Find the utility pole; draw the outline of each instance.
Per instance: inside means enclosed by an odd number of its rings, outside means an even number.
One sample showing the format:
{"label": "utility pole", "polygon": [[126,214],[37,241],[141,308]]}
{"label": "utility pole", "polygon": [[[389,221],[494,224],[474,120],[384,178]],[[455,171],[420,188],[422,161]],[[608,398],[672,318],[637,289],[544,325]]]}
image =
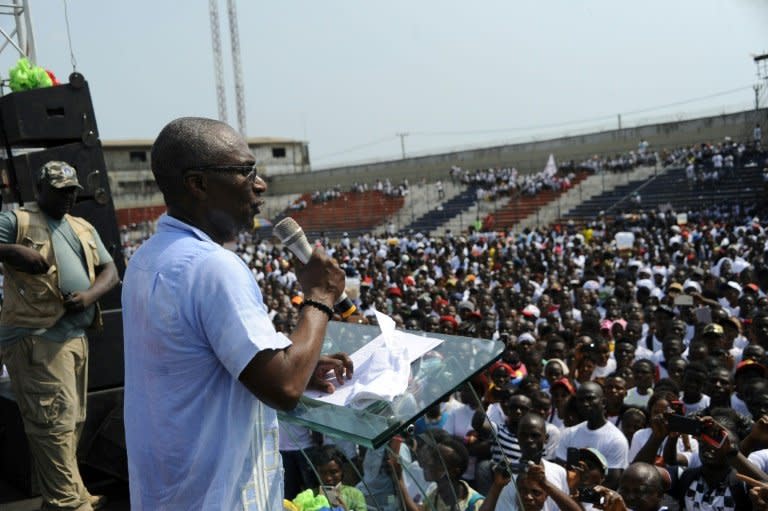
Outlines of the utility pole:
{"label": "utility pole", "polygon": [[759,93],[762,87],[768,86],[768,53],[763,53],[763,54],[752,56],[757,69],[757,73],[758,83],[753,86],[753,89],[755,93],[755,122],[759,124]]}
{"label": "utility pole", "polygon": [[617,114],[618,120],[618,129],[621,130],[622,128],[621,118],[621,114]]}
{"label": "utility pole", "polygon": [[406,157],[404,141],[404,139],[410,134],[406,132],[401,132],[403,133],[395,133],[397,134],[395,135],[400,137],[401,145],[401,149],[402,159],[405,159]]}

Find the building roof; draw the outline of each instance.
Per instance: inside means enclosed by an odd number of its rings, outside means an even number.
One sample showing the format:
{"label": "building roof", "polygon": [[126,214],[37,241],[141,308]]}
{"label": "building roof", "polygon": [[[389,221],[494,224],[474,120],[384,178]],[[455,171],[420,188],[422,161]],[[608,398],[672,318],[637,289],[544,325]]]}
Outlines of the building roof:
{"label": "building roof", "polygon": [[[123,139],[121,140],[102,140],[102,144],[104,148],[151,148],[154,141],[153,139]],[[281,137],[250,137],[246,139],[249,146],[279,144],[305,144],[306,142],[299,140]]]}

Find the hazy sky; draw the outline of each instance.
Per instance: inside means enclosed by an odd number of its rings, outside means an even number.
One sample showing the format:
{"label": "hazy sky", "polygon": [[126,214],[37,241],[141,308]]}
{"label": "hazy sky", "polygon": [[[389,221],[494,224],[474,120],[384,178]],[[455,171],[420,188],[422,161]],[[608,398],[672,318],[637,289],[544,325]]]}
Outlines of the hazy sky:
{"label": "hazy sky", "polygon": [[[400,140],[395,133],[407,132],[406,152],[412,154],[469,145],[489,144],[616,126],[616,113],[622,113],[625,126],[653,118],[729,111],[753,106],[756,70],[750,54],[768,52],[768,0],[651,0],[640,2],[608,0],[476,1],[389,0],[385,2],[321,0],[239,1],[237,5],[249,136],[282,136],[308,140],[314,166],[400,156]],[[90,82],[102,139],[153,138],[166,122],[181,115],[217,116],[208,4],[205,0],[70,0],[68,4],[76,66]],[[71,68],[62,0],[30,0],[39,63],[66,81]],[[225,0],[219,0],[230,123],[237,124]],[[0,69],[3,77],[16,58],[7,48],[0,57]],[[4,19],[2,27],[9,30],[11,19]]]}

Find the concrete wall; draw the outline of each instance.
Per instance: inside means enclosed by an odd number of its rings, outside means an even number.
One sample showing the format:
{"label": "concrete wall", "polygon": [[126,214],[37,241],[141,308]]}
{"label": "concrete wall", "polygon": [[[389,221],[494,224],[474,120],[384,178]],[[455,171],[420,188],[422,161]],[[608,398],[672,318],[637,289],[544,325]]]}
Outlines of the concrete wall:
{"label": "concrete wall", "polygon": [[[307,173],[277,176],[270,181],[270,194],[300,193],[328,188],[338,184],[346,187],[355,181],[372,183],[379,178],[388,178],[394,182],[398,182],[407,177],[411,183],[423,178],[429,181],[447,178],[449,169],[453,164],[470,169],[496,166],[514,166],[524,173],[539,171],[543,168],[550,153],[554,154],[559,162],[571,160],[581,161],[594,154],[605,155],[636,149],[639,141],[644,138],[649,142],[652,150],[658,150],[708,141],[717,142],[728,136],[736,140],[750,138],[755,119],[755,112],[751,110],[743,112],[668,123],[622,129],[534,142],[459,151],[414,158],[340,167]],[[768,108],[760,111],[760,118],[766,118]]]}

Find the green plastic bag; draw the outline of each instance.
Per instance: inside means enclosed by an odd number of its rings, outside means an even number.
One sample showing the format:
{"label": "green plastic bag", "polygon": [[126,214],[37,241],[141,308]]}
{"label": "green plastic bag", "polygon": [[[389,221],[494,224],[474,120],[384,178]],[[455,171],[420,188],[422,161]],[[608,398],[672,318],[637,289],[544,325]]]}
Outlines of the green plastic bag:
{"label": "green plastic bag", "polygon": [[21,58],[17,63],[10,71],[10,89],[14,92],[46,87],[50,87],[54,84],[45,69],[39,66],[33,66],[27,58]]}

